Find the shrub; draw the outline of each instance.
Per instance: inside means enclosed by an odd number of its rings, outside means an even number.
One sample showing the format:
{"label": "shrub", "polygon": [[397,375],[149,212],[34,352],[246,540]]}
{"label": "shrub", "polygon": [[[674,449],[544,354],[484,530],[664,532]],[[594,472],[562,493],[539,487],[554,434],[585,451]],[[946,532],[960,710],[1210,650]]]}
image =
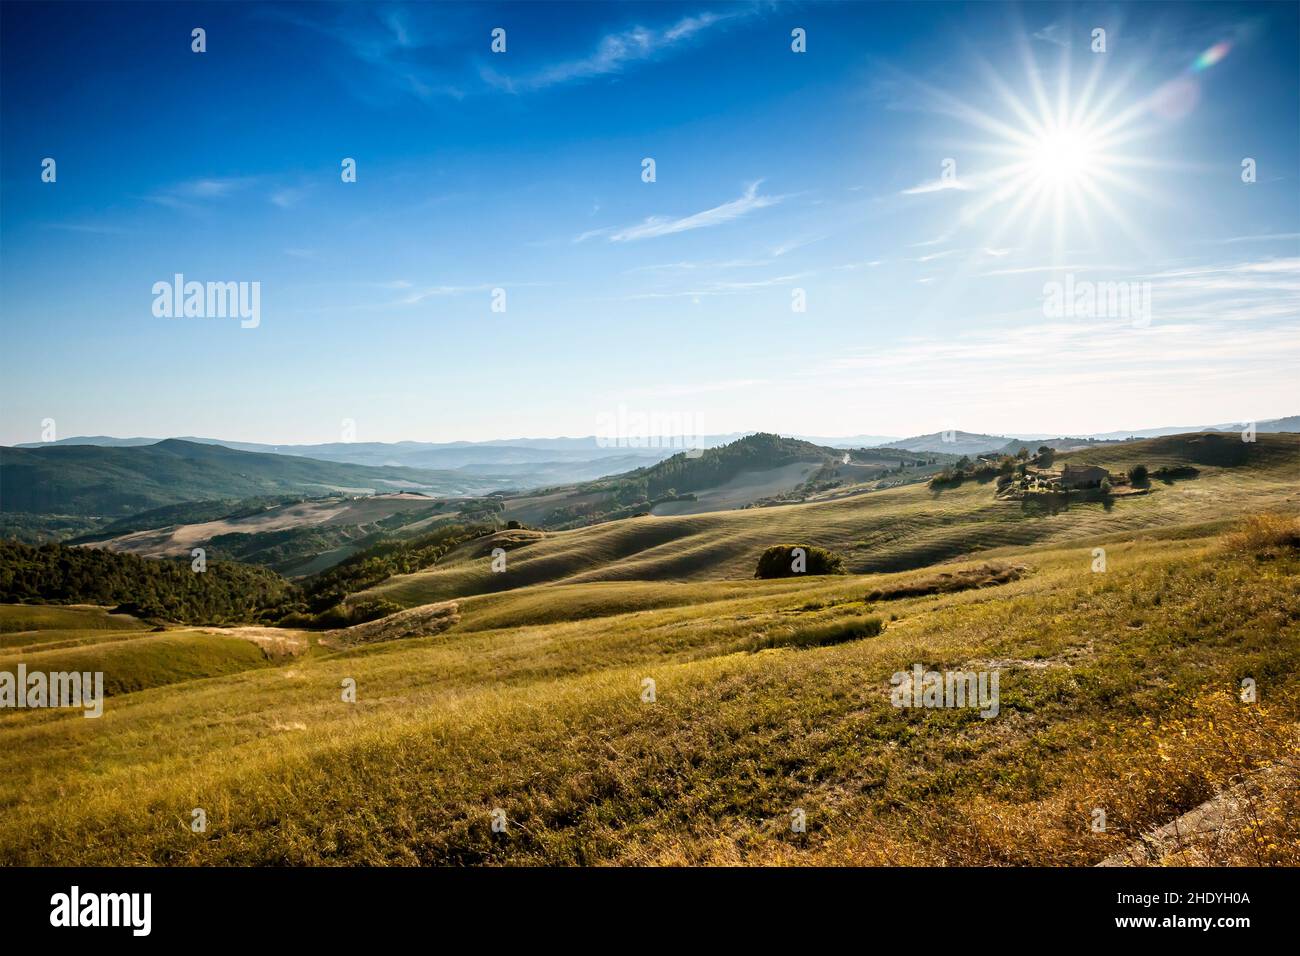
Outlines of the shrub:
{"label": "shrub", "polygon": [[1136,487],[1143,487],[1149,483],[1149,475],[1148,470],[1145,465],[1140,464],[1129,469],[1127,473],[1131,484]]}
{"label": "shrub", "polygon": [[773,634],[765,634],[751,640],[749,646],[751,651],[779,647],[809,647],[828,646],[876,636],[883,632],[886,625],[881,617],[855,617],[831,621]]}
{"label": "shrub", "polygon": [[960,471],[954,471],[946,468],[932,476],[929,482],[929,487],[934,488],[953,487],[958,486],[962,483],[964,476]]}
{"label": "shrub", "polygon": [[1258,514],[1246,518],[1237,530],[1225,536],[1224,543],[1228,550],[1243,553],[1254,554],[1261,557],[1272,556],[1280,549],[1300,549],[1300,519],[1279,514]]}
{"label": "shrub", "polygon": [[[844,573],[842,557],[826,549],[809,545],[776,545],[766,549],[760,557],[758,561],[755,577],[764,579],[791,577],[798,574],[819,575]],[[801,548],[805,554],[806,571],[794,571],[796,559],[793,552],[797,548]]]}
{"label": "shrub", "polygon": [[339,602],[314,616],[311,620],[311,627],[330,629],[347,627],[352,623],[347,606]]}
{"label": "shrub", "polygon": [[347,606],[350,623],[355,624],[369,622],[404,610],[403,606],[387,599],[372,599]]}

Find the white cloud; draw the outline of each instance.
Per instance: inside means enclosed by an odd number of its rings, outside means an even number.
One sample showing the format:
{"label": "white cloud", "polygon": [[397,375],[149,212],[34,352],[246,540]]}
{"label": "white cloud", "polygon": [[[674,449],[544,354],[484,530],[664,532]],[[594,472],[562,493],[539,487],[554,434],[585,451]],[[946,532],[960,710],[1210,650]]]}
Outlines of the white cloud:
{"label": "white cloud", "polygon": [[602,37],[588,56],[558,63],[522,77],[509,77],[487,68],[481,71],[482,79],[491,85],[511,92],[534,91],[570,82],[619,73],[629,66],[655,58],[689,42],[717,25],[726,21],[749,15],[753,9],[739,9],[722,14],[707,12],[682,18],[666,28],[660,29],[637,26]]}
{"label": "white cloud", "polygon": [[207,203],[226,198],[258,182],[257,177],[209,177],[182,182],[158,191],[146,197],[150,201],[170,208],[188,210],[192,211]]}
{"label": "white cloud", "polygon": [[900,195],[917,195],[926,194],[948,190],[965,191],[972,189],[973,185],[965,180],[955,179],[937,179],[923,182],[909,188],[900,191]]}
{"label": "white cloud", "polygon": [[1058,22],[1054,22],[1033,33],[1033,38],[1064,48],[1068,48],[1070,43],[1066,29]]}
{"label": "white cloud", "polygon": [[764,279],[748,281],[716,281],[691,289],[682,291],[645,293],[627,296],[628,300],[653,299],[664,299],[686,297],[699,297],[744,294],[776,286],[785,285],[813,274],[812,272],[801,272]]}
{"label": "white cloud", "polygon": [[576,237],[575,242],[582,242],[597,236],[606,236],[610,242],[627,242],[659,237],[727,223],[753,212],[779,203],[784,197],[759,195],[757,191],[761,180],[751,184],[739,198],[692,215],[676,218],[664,216],[650,217],[635,225],[619,228],[609,228],[587,231]]}

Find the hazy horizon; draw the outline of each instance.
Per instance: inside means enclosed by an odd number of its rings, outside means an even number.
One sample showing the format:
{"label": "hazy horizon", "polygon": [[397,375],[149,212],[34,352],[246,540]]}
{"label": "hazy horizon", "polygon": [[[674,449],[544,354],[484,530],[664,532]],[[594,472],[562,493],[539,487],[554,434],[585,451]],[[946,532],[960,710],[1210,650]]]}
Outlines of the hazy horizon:
{"label": "hazy horizon", "polygon": [[[218,435],[111,435],[104,433],[89,433],[58,437],[54,442],[23,442],[19,444],[52,444],[59,441],[68,442],[75,438],[106,438],[118,441],[150,440],[154,441],[199,439],[213,441],[285,447],[297,447],[331,444],[372,443],[383,444],[507,444],[511,442],[572,441],[606,437],[595,432],[584,434],[565,434],[498,436],[480,438],[435,440],[411,437],[384,441],[358,438],[348,441],[318,441],[296,440],[266,441]],[[1296,417],[1287,413],[1239,421],[1222,420],[1192,424],[1154,424],[1130,428],[1116,427],[1077,432],[1023,429],[1004,431],[959,427],[953,430],[961,433],[1032,440],[1036,438],[1077,437],[1081,438],[1098,435],[1138,434],[1151,431],[1186,430],[1245,425]],[[837,440],[866,436],[896,441],[940,433],[948,429],[932,428],[925,431],[904,434],[855,432],[836,435],[807,430],[776,432],[771,429],[758,429],[747,431],[725,431],[685,435],[681,433],[630,433],[622,438],[662,439],[673,440],[697,437],[713,438],[750,435],[759,432],[777,433],[785,437]]]}

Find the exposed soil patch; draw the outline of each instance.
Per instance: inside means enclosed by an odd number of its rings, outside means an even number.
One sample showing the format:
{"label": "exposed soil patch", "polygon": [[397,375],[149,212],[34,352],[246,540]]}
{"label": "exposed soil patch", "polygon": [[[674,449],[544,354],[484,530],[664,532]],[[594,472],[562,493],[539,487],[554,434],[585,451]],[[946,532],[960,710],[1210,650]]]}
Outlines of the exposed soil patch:
{"label": "exposed soil patch", "polygon": [[260,647],[267,658],[273,660],[296,657],[306,651],[309,646],[308,637],[299,633],[272,627],[246,626],[212,627],[186,628],[204,633],[237,638],[249,641]]}
{"label": "exposed soil patch", "polygon": [[331,631],[318,641],[323,647],[340,648],[400,639],[431,636],[443,632],[460,621],[458,602],[442,602],[409,609],[369,622]]}

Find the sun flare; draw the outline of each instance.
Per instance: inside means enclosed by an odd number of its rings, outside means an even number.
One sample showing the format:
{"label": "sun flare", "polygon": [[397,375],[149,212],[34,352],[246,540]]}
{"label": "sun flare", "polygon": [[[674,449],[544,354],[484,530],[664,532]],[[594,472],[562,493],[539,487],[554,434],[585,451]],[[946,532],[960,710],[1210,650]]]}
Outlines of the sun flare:
{"label": "sun flare", "polygon": [[1008,237],[1050,248],[1054,259],[1064,259],[1066,247],[1086,247],[1116,232],[1143,249],[1150,240],[1127,208],[1133,195],[1148,203],[1169,202],[1160,192],[1157,171],[1174,165],[1158,156],[1159,134],[1169,121],[1161,110],[1175,83],[1153,90],[1138,88],[1136,68],[1118,76],[1105,76],[1105,57],[1095,57],[1081,76],[1071,69],[1069,55],[1063,56],[1056,73],[1041,68],[1023,35],[1018,38],[1024,70],[1018,81],[1007,79],[987,61],[978,61],[986,103],[978,107],[949,92],[917,81],[938,111],[966,128],[946,144],[954,156],[967,156],[963,185],[968,197],[957,214],[959,227],[985,230],[981,248],[1007,243]]}
{"label": "sun flare", "polygon": [[1045,132],[1028,147],[1026,161],[1029,173],[1038,183],[1049,188],[1077,188],[1094,175],[1101,165],[1102,158],[1096,155],[1089,131],[1079,126],[1066,126]]}

